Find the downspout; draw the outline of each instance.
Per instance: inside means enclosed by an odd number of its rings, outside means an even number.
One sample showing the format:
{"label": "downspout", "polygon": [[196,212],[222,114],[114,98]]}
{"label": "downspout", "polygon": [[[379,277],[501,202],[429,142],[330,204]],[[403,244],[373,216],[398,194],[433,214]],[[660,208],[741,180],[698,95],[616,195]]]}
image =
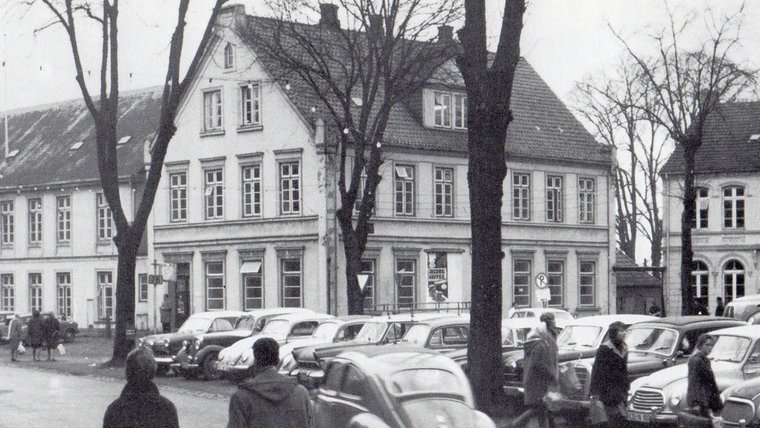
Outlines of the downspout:
{"label": "downspout", "polygon": [[[663,174],[663,182],[667,184],[664,197],[666,198],[663,221],[664,225],[665,247],[665,261],[663,265],[666,266],[669,264],[670,248],[670,191],[671,184],[667,174]],[[666,315],[665,307],[666,285],[669,285],[668,277],[670,272],[666,269],[661,276],[661,298],[662,314]]]}

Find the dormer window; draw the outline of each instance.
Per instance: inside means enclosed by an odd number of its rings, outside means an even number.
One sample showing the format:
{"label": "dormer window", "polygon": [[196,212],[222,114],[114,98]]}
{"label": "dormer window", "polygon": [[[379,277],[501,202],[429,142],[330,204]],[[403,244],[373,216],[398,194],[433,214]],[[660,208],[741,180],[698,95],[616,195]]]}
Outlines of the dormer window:
{"label": "dormer window", "polygon": [[464,94],[449,92],[435,91],[433,96],[434,126],[438,128],[461,129],[463,130],[467,128],[467,98]]}
{"label": "dormer window", "polygon": [[235,65],[235,56],[234,47],[231,43],[227,43],[224,49],[224,69],[229,70],[234,69]]}
{"label": "dormer window", "polygon": [[438,127],[444,127],[448,128],[451,127],[451,95],[447,93],[435,92],[434,97],[434,104],[435,126]]}

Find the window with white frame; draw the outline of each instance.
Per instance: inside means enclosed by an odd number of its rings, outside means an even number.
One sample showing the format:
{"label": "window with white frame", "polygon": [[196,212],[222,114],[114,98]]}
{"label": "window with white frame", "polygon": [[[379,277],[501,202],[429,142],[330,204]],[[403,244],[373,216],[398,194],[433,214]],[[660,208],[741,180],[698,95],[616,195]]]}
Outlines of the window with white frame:
{"label": "window with white frame", "polygon": [[450,93],[434,92],[434,123],[436,127],[440,127],[451,128],[451,103],[452,101]]}
{"label": "window with white frame", "polygon": [[56,274],[57,304],[57,312],[59,316],[71,317],[72,313],[72,301],[71,278],[71,274],[68,272],[60,272]]}
{"label": "window with white frame", "polygon": [[97,279],[98,297],[97,301],[98,307],[98,316],[99,320],[104,321],[107,317],[112,321],[115,319],[114,314],[114,292],[113,273],[109,271],[101,271],[97,273]]}
{"label": "window with white frame", "polygon": [[234,47],[231,43],[227,43],[224,48],[224,69],[229,70],[234,69],[235,65],[235,51]]}
{"label": "window with white frame", "polygon": [[302,262],[301,258],[286,258],[280,260],[281,288],[281,307],[303,307],[303,279]]}
{"label": "window with white frame", "polygon": [[709,189],[704,187],[695,189],[696,197],[696,210],[693,227],[697,229],[704,229],[708,228],[709,200]]}
{"label": "window with white frame", "polygon": [[187,172],[179,172],[169,174],[170,188],[170,222],[183,222],[187,221],[187,207],[188,203]]}
{"label": "window with white frame", "polygon": [[97,236],[100,241],[110,240],[113,236],[113,219],[111,210],[106,198],[103,193],[97,193],[96,197],[97,209]]}
{"label": "window with white frame", "polygon": [[222,97],[221,89],[217,89],[204,92],[203,93],[204,132],[219,131],[223,129],[223,120]]}
{"label": "window with white frame", "polygon": [[546,189],[547,217],[547,221],[554,222],[563,222],[563,206],[562,202],[563,196],[563,180],[561,176],[547,176]]}
{"label": "window with white frame", "polygon": [[744,187],[738,186],[730,186],[723,189],[723,202],[724,224],[724,228],[744,228],[745,210],[745,200]]}
{"label": "window with white frame", "polygon": [[412,258],[396,258],[396,302],[399,308],[412,307],[415,303],[416,299],[417,277],[417,260]]}
{"label": "window with white frame", "polygon": [[412,216],[415,214],[415,167],[411,165],[396,165],[394,169],[395,171],[395,215]]}
{"label": "window with white frame", "polygon": [[138,302],[148,302],[149,291],[148,274],[138,274]]}
{"label": "window with white frame", "polygon": [[262,198],[261,169],[261,164],[242,165],[242,196],[243,216],[248,217],[261,216]]}
{"label": "window with white frame", "polygon": [[11,245],[14,243],[15,235],[15,223],[14,202],[11,200],[8,200],[0,202],[0,221],[2,221],[2,245]]}
{"label": "window with white frame", "polygon": [[28,274],[29,302],[29,306],[30,310],[42,311],[42,274],[38,272],[33,272]]}
{"label": "window with white frame", "polygon": [[433,114],[434,126],[440,128],[467,129],[467,96],[461,93],[438,91],[434,91],[433,96]]}
{"label": "window with white frame", "polygon": [[244,311],[264,308],[264,297],[262,267],[262,259],[254,259],[256,260],[245,261],[241,270],[243,285],[243,289]]}
{"label": "window with white frame", "polygon": [[65,196],[59,196],[56,198],[57,212],[57,242],[60,244],[65,244],[70,242],[71,238],[71,197],[67,195]]}
{"label": "window with white frame", "polygon": [[224,261],[206,261],[205,266],[206,310],[223,310],[225,307],[225,290],[224,267]]}
{"label": "window with white frame", "polygon": [[4,273],[0,275],[0,286],[2,286],[2,310],[7,311],[15,311],[15,292],[14,275],[11,273]]}
{"label": "window with white frame", "polygon": [[513,173],[512,192],[513,190],[513,220],[520,220],[525,221],[530,220],[530,174],[526,173]]}
{"label": "window with white frame", "polygon": [[724,284],[724,301],[726,304],[737,298],[741,297],[745,295],[745,270],[743,264],[737,260],[729,260],[724,266],[723,272]]}
{"label": "window with white frame", "polygon": [[702,261],[694,260],[692,266],[692,272],[693,282],[692,286],[694,299],[700,302],[706,306],[708,305],[709,279],[709,272],[706,263]]}
{"label": "window with white frame", "polygon": [[39,198],[35,198],[28,201],[29,213],[29,241],[30,245],[40,245],[42,241],[42,200]]}
{"label": "window with white frame", "polygon": [[467,99],[466,95],[458,94],[454,94],[454,129],[467,129],[468,112]]}
{"label": "window with white frame", "polygon": [[365,186],[366,186],[367,177],[366,170],[366,163],[364,168],[363,166],[358,183],[356,197],[354,208],[357,212],[361,209],[361,205]]}
{"label": "window with white frame", "polygon": [[247,85],[240,86],[240,111],[241,115],[240,120],[240,125],[244,127],[247,126],[257,126],[261,125],[261,112],[260,85],[257,83],[245,84]]}
{"label": "window with white frame", "polygon": [[564,304],[564,290],[565,264],[563,260],[550,260],[547,261],[547,280],[550,293],[550,299],[547,305],[551,306],[562,307]]}
{"label": "window with white frame", "polygon": [[519,307],[529,307],[531,303],[530,289],[531,291],[532,259],[517,258],[513,260],[513,298],[514,306]]}
{"label": "window with white frame", "polygon": [[292,214],[300,214],[301,210],[301,186],[300,161],[288,161],[279,163],[280,201],[280,213],[285,215]]}
{"label": "window with white frame", "polygon": [[205,181],[204,183],[205,187],[205,207],[206,219],[223,219],[224,191],[223,170],[221,167],[216,169],[208,169],[204,171]]}
{"label": "window with white frame", "polygon": [[579,306],[593,306],[595,303],[596,277],[596,262],[587,260],[580,260],[579,279]]}
{"label": "window with white frame", "polygon": [[435,167],[434,176],[434,187],[435,215],[443,217],[453,217],[453,191],[454,187],[453,180],[453,168],[441,167]]}
{"label": "window with white frame", "polygon": [[595,182],[593,178],[579,178],[579,219],[580,223],[594,223],[595,219]]}
{"label": "window with white frame", "polygon": [[366,277],[363,293],[364,298],[363,303],[364,310],[372,310],[375,303],[375,275],[376,277],[375,269],[376,263],[375,259],[362,259],[359,274]]}

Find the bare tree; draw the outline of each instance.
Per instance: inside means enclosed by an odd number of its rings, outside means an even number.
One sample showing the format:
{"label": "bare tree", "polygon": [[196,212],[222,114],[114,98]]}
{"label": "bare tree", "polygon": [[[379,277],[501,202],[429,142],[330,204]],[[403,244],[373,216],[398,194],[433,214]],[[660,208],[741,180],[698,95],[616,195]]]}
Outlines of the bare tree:
{"label": "bare tree", "polygon": [[[461,0],[339,0],[336,5],[321,4],[321,19],[318,25],[301,24],[298,19],[305,20],[318,11],[310,1],[280,0],[269,3],[278,19],[260,18],[238,29],[243,40],[251,46],[277,82],[303,86],[304,91],[315,95],[319,105],[314,106],[315,110],[327,110],[329,136],[338,142],[337,172],[340,206],[336,214],[341,231],[346,262],[347,302],[349,314],[362,313],[364,296],[357,280],[369,234],[370,220],[375,209],[375,194],[382,177],[378,172],[383,160],[383,145],[392,109],[409,97],[420,93],[424,84],[453,59],[456,46],[448,26],[460,16]],[[337,15],[338,8],[348,16],[349,28],[341,28]],[[430,30],[443,27],[438,39],[430,38]],[[349,156],[353,156],[353,165],[349,166]]]}
{"label": "bare tree", "polygon": [[[181,100],[194,76],[211,38],[216,17],[226,0],[216,0],[201,42],[183,79],[180,79],[180,63],[184,37],[185,19],[190,0],[180,0],[177,23],[171,39],[168,67],[164,84],[158,132],[153,143],[149,170],[142,196],[132,222],[128,220],[121,204],[117,156],[117,138],[119,87],[118,22],[119,0],[104,0],[100,2],[65,0],[62,4],[53,0],[31,0],[30,4],[42,2],[54,16],[54,23],[63,27],[69,40],[76,72],[76,78],[86,106],[95,124],[98,165],[101,184],[112,213],[117,232],[114,241],[118,251],[118,264],[116,294],[116,312],[114,345],[111,364],[116,365],[122,364],[133,343],[126,335],[127,326],[135,326],[135,266],[138,247],[143,236],[159,182],[168,145],[176,130],[174,119]],[[99,25],[101,45],[99,98],[94,97],[85,81],[77,24],[81,18],[94,20]]]}
{"label": "bare tree", "polygon": [[458,33],[462,49],[457,58],[457,64],[464,79],[468,98],[468,147],[469,155],[468,178],[471,218],[472,250],[472,276],[471,299],[472,306],[468,350],[469,373],[478,407],[490,414],[498,413],[504,398],[502,379],[494,374],[502,371],[500,324],[502,316],[502,260],[504,256],[502,245],[502,218],[503,182],[506,176],[506,135],[508,127],[513,118],[510,107],[515,72],[520,58],[520,43],[525,7],[525,0],[506,0],[497,48],[493,56],[488,52],[486,32],[486,6],[484,0],[465,0],[465,25]]}

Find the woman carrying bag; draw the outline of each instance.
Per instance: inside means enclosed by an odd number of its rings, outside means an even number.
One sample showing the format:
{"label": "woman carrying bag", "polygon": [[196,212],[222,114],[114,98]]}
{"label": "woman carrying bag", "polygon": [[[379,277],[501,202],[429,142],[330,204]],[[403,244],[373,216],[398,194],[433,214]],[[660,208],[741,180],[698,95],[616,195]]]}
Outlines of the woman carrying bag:
{"label": "woman carrying bag", "polygon": [[20,344],[21,346],[21,320],[17,313],[13,315],[15,316],[11,320],[9,326],[8,335],[8,339],[10,344],[11,354],[11,361],[16,362],[18,357],[16,356],[20,354],[19,349]]}
{"label": "woman carrying bag", "polygon": [[602,344],[597,351],[592,370],[590,387],[591,403],[590,417],[592,424],[603,427],[611,427],[620,428],[628,426],[626,418],[626,401],[630,384],[627,372],[627,348],[621,335],[626,326],[618,321],[609,326],[609,339]]}

